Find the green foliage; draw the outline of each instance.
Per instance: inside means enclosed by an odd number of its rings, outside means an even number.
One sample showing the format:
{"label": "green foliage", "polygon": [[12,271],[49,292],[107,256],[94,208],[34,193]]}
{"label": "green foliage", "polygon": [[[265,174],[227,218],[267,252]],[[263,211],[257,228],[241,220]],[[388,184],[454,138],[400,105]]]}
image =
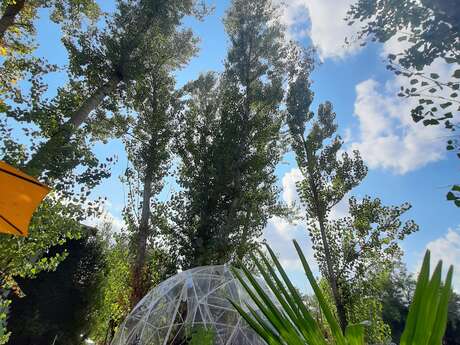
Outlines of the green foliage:
{"label": "green foliage", "polygon": [[51,247],[64,244],[69,239],[79,239],[82,228],[78,222],[79,216],[79,210],[74,210],[49,196],[42,204],[32,218],[29,228],[29,237],[26,238],[7,235],[2,234],[0,245],[0,266],[3,277],[6,277],[6,284],[14,277],[29,278],[35,277],[39,272],[44,271],[55,270],[57,266],[67,255],[66,250],[56,252],[55,254],[50,256],[46,255]]}
{"label": "green foliage", "polygon": [[106,224],[104,232],[105,239],[104,258],[106,264],[101,286],[98,291],[97,301],[99,302],[92,315],[92,322],[89,337],[98,343],[106,344],[112,338],[118,325],[122,322],[130,310],[130,303],[131,287],[130,272],[131,268],[129,259],[132,255],[130,251],[129,240],[126,235],[122,234],[118,235],[110,235],[111,230],[110,225]]}
{"label": "green foliage", "polygon": [[23,91],[24,84],[20,87],[20,81],[25,80],[36,81],[36,76],[46,71],[55,70],[55,66],[50,66],[45,60],[33,55],[36,47],[35,37],[36,33],[36,22],[39,9],[48,9],[52,21],[59,24],[63,30],[80,26],[82,22],[94,22],[100,16],[100,11],[96,2],[92,0],[1,0],[0,4],[0,55],[2,62],[0,69],[0,111],[3,112],[8,109],[8,103],[24,96]]}
{"label": "green foliage", "polygon": [[[251,258],[274,296],[270,296],[262,289],[254,275],[243,265],[243,273],[236,269],[231,270],[251,297],[255,307],[248,305],[242,306],[232,302],[234,306],[251,327],[270,345],[280,344],[285,345],[320,344],[351,344],[356,345],[365,344],[364,339],[365,326],[361,324],[349,325],[343,333],[321,289],[317,283],[302,251],[294,239],[294,244],[304,269],[305,273],[314,292],[331,332],[331,337],[327,338],[316,321],[287,276],[273,251],[268,246],[268,250],[276,268],[272,267],[267,257],[262,252],[259,259],[252,254]],[[441,344],[447,321],[448,305],[451,288],[453,268],[449,268],[445,282],[441,280],[442,261],[439,262],[430,280],[430,252],[427,250],[418,280],[415,295],[411,304],[408,318],[400,344]]]}
{"label": "green foliage", "polygon": [[363,295],[362,298],[356,297],[351,305],[347,309],[347,318],[351,324],[361,323],[367,325],[365,328],[365,341],[371,344],[385,344],[389,342],[391,338],[391,327],[383,320],[382,313],[382,304],[376,297],[367,297]]}
{"label": "green foliage", "polygon": [[[406,41],[410,43],[404,51],[388,55],[389,63],[386,68],[399,76],[407,77],[407,86],[401,86],[400,97],[417,99],[418,104],[411,111],[411,116],[415,122],[421,122],[426,126],[445,124],[446,129],[454,130],[458,129],[458,117],[460,106],[459,94],[460,84],[460,46],[458,38],[460,31],[460,14],[458,3],[454,0],[439,1],[433,0],[411,1],[403,1],[381,0],[376,1],[360,0],[351,6],[346,18],[351,26],[357,19],[363,24],[359,34],[360,38],[370,37],[374,41],[385,42],[392,38],[396,37],[398,41]],[[426,72],[425,68],[431,65],[437,59],[442,59],[453,68],[453,74],[445,78],[435,73]],[[447,200],[454,202],[456,206],[460,207],[460,201],[453,190],[447,194]],[[448,150],[454,150],[451,139],[447,146]]]}
{"label": "green foliage", "polygon": [[65,260],[60,264],[54,272],[42,272],[34,279],[17,279],[19,285],[25,296],[21,297],[14,296],[8,321],[8,327],[12,332],[10,343],[19,345],[32,343],[37,344],[54,344],[81,344],[82,338],[86,338],[92,322],[91,318],[92,310],[97,304],[98,293],[105,264],[100,241],[92,234],[85,232],[80,239],[72,240],[50,249],[49,255],[53,256],[55,252],[65,251],[69,253]]}
{"label": "green foliage", "polygon": [[7,297],[7,292],[4,291],[3,288],[0,288],[0,341],[0,345],[3,345],[7,343],[11,334],[11,333],[7,331],[7,321],[9,309],[9,306],[11,302]]}
{"label": "green foliage", "polygon": [[458,39],[460,12],[455,0],[440,1],[428,0],[417,1],[413,0],[403,1],[380,0],[376,1],[360,0],[350,7],[347,18],[348,22],[360,21],[363,25],[360,33],[360,37],[370,36],[381,42],[385,42],[395,36],[399,36],[400,41],[408,41],[413,44],[400,54],[400,62],[405,68],[414,67],[419,71],[425,66],[429,65],[438,57],[444,58],[448,63],[452,63],[450,55],[453,55],[454,61],[458,56],[459,47]]}
{"label": "green foliage", "polygon": [[446,344],[453,345],[460,345],[460,296],[457,292],[453,292],[450,299],[448,309],[448,318],[446,332],[444,336],[444,340]]}
{"label": "green foliage", "polygon": [[173,214],[173,229],[170,235],[171,247],[177,248],[182,267],[223,263],[243,256],[257,245],[257,241],[270,216],[282,212],[277,199],[279,192],[275,184],[275,168],[283,153],[280,132],[283,116],[280,106],[283,96],[283,29],[277,20],[277,13],[268,0],[245,1],[234,0],[223,21],[231,43],[225,63],[225,70],[221,76],[212,73],[204,75],[184,87],[185,105],[180,124],[180,133],[175,147],[181,161],[178,170],[178,180],[181,190],[172,200]]}
{"label": "green foliage", "polygon": [[165,51],[159,48],[173,36],[179,48],[184,50],[168,62],[170,67],[182,66],[193,52],[195,39],[190,30],[178,29],[184,16],[195,13],[195,1],[162,2],[158,5],[152,2],[118,1],[115,13],[100,25],[73,26],[66,28],[63,42],[69,53],[69,65],[66,70],[69,78],[67,85],[58,89],[56,97],[50,100],[45,96],[46,86],[40,76],[49,70],[42,67],[37,77],[33,77],[27,97],[16,97],[17,88],[9,90],[6,96],[12,104],[8,104],[7,116],[19,121],[22,126],[27,128],[25,134],[35,139],[23,168],[33,176],[43,175],[53,178],[58,177],[61,183],[64,178],[72,180],[70,176],[77,166],[89,166],[84,178],[107,177],[107,164],[100,164],[90,150],[96,140],[105,140],[112,136],[120,137],[126,127],[126,118],[120,109],[127,105],[127,97],[133,94],[138,83],[151,73]]}
{"label": "green foliage", "polygon": [[[332,208],[336,205],[355,187],[366,177],[367,169],[358,152],[338,154],[342,148],[343,142],[337,134],[336,116],[330,103],[320,104],[317,115],[309,109],[314,98],[309,79],[314,63],[311,52],[301,50],[293,45],[290,53],[289,86],[287,101],[287,118],[292,146],[303,179],[297,183],[297,188],[302,204],[305,208],[309,234],[312,241],[315,256],[323,276],[328,280],[341,325],[343,330],[349,320],[365,321],[367,316],[358,313],[358,309],[352,307],[364,296],[369,303],[377,303],[382,277],[391,270],[391,265],[401,257],[402,252],[397,241],[419,229],[413,221],[408,221],[403,224],[399,218],[411,207],[407,203],[397,207],[384,206],[380,200],[366,197],[359,201],[354,197],[349,198],[349,217],[330,221],[329,215]],[[382,341],[381,332],[376,330],[376,339],[371,337],[371,332],[367,332],[368,341]],[[380,325],[381,321],[375,313],[373,327],[384,329]]]}
{"label": "green foliage", "polygon": [[[406,322],[409,309],[409,303],[413,298],[415,289],[416,281],[413,276],[408,274],[403,264],[391,273],[390,278],[385,284],[380,300],[382,304],[383,308],[382,316],[384,321],[391,327],[391,331],[393,342],[399,343]],[[452,292],[448,307],[448,316],[446,330],[443,341],[444,344],[455,345],[460,344],[460,298],[457,293]]]}
{"label": "green foliage", "polygon": [[[114,335],[118,327],[132,309],[131,300],[133,287],[132,280],[132,268],[136,252],[132,250],[132,234],[129,232],[113,233],[110,224],[105,224],[103,229],[104,237],[104,258],[106,267],[103,273],[102,284],[98,291],[97,302],[92,315],[92,323],[89,335],[90,338],[99,344],[105,344],[110,342]],[[156,285],[177,272],[175,259],[165,250],[159,248],[155,245],[149,244],[147,247],[145,272],[146,286],[147,290]]]}
{"label": "green foliage", "polygon": [[137,82],[130,99],[130,104],[136,113],[124,141],[129,161],[132,165],[125,171],[125,180],[129,186],[129,202],[123,213],[132,232],[132,246],[135,257],[132,270],[132,283],[133,291],[132,302],[133,306],[145,295],[150,287],[149,278],[145,271],[147,265],[146,254],[148,247],[158,250],[160,233],[164,232],[165,222],[165,217],[160,215],[165,211],[165,205],[157,199],[163,188],[165,177],[169,171],[172,153],[172,140],[174,136],[180,104],[178,94],[175,90],[175,81],[173,75],[174,70],[186,63],[196,52],[196,40],[189,31],[172,33],[168,36],[161,37],[154,45],[155,54],[145,58],[151,71],[142,79]]}
{"label": "green foliage", "polygon": [[189,345],[214,345],[215,333],[212,329],[208,329],[204,327],[194,327],[191,332],[191,334],[190,338],[187,343]]}
{"label": "green foliage", "polygon": [[414,295],[413,300],[410,306],[405,328],[401,338],[400,345],[407,345],[414,344],[421,345],[436,345],[441,343],[446,328],[447,318],[448,304],[451,293],[451,288],[453,272],[453,266],[449,268],[445,282],[442,282],[441,276],[442,270],[442,261],[438,262],[431,278],[430,277],[430,253],[428,250],[425,255],[422,267],[417,282]]}

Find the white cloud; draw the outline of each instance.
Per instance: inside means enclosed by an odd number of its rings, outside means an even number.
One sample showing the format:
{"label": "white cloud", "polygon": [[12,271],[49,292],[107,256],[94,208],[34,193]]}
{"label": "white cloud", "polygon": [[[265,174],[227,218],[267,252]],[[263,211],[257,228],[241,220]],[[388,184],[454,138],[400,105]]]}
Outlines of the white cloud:
{"label": "white cloud", "polygon": [[357,96],[354,107],[354,112],[359,121],[359,140],[351,144],[351,149],[358,149],[370,168],[384,168],[403,175],[408,172],[424,166],[429,163],[442,159],[444,155],[445,131],[439,126],[426,127],[419,123],[414,123],[410,115],[410,110],[414,104],[414,100],[402,99],[396,96],[398,86],[402,80],[392,80],[384,86],[372,79],[359,83],[356,87]]}
{"label": "white cloud", "polygon": [[282,179],[283,193],[282,192],[283,200],[290,206],[292,206],[299,203],[299,199],[296,188],[296,183],[302,180],[302,174],[298,168],[294,168],[284,175]]}
{"label": "white cloud", "polygon": [[426,247],[428,249],[431,251],[431,261],[433,266],[438,260],[442,260],[443,262],[444,271],[446,271],[449,265],[454,265],[454,271],[453,286],[456,291],[460,293],[460,228],[456,229],[458,230],[449,229],[445,235],[439,238],[428,243]]}
{"label": "white cloud", "polygon": [[108,211],[106,207],[102,212],[102,214],[97,217],[92,217],[87,219],[82,223],[88,226],[96,227],[100,228],[101,227],[105,224],[110,224],[112,228],[111,227],[112,232],[120,233],[121,231],[126,225],[122,219],[114,215],[109,211]]}
{"label": "white cloud", "polygon": [[[271,218],[264,232],[264,238],[279,257],[280,262],[288,271],[295,272],[303,272],[303,268],[291,240],[296,239],[299,243],[312,267],[316,268],[317,266],[314,260],[312,246],[310,241],[305,223],[299,219],[295,222],[290,222],[285,219],[276,216]],[[301,171],[297,168],[293,168],[283,176],[282,181],[283,190],[282,195],[283,200],[290,206],[299,206],[300,202],[296,188],[296,183],[302,179]]]}
{"label": "white cloud", "polygon": [[314,259],[312,247],[306,228],[303,222],[291,223],[280,217],[274,217],[269,220],[269,223],[265,230],[264,235],[265,238],[273,250],[279,257],[280,262],[286,270],[298,272],[303,272],[302,266],[295,249],[292,240],[296,239],[303,251],[312,269],[317,270],[317,265]]}
{"label": "white cloud", "polygon": [[[300,206],[301,216],[304,216],[303,208],[301,205],[300,199],[298,195],[296,187],[296,183],[302,180],[302,174],[298,168],[293,168],[283,176],[282,181],[283,191],[282,196],[284,201],[290,206]],[[343,199],[343,200],[333,207],[330,213],[329,218],[334,219],[340,218],[346,216],[348,212],[348,194]]]}
{"label": "white cloud", "polygon": [[321,59],[330,58],[342,58],[359,50],[360,46],[356,41],[349,44],[345,44],[345,39],[355,36],[357,29],[355,26],[349,26],[344,19],[347,12],[354,0],[291,0],[284,3],[283,10],[282,22],[287,25],[292,36],[297,37],[307,34],[317,48]]}
{"label": "white cloud", "polygon": [[[303,250],[306,257],[310,265],[315,272],[319,269],[314,258],[314,254],[308,232],[306,222],[300,218],[305,218],[305,213],[303,207],[299,207],[299,219],[294,222],[290,222],[285,219],[278,217],[271,218],[264,232],[264,237],[278,256],[281,263],[288,271],[303,272],[302,266],[292,243],[293,238],[297,240]],[[296,183],[302,179],[301,171],[297,168],[293,168],[282,177],[283,192],[282,193],[283,200],[290,206],[301,206],[300,200],[296,188]],[[338,204],[331,210],[330,219],[335,219],[346,216],[348,209],[347,196],[343,201]]]}

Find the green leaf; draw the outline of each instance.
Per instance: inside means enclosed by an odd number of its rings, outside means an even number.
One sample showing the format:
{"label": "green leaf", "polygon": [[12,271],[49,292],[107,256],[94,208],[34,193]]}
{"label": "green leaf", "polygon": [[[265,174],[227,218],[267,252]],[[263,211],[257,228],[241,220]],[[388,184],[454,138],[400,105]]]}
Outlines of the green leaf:
{"label": "green leaf", "polygon": [[444,59],[447,63],[451,64],[452,63],[457,63],[459,62],[458,59],[449,57],[444,57]]}
{"label": "green leaf", "polygon": [[444,286],[440,289],[441,291],[438,305],[437,306],[437,311],[435,316],[435,322],[432,327],[433,331],[429,340],[428,345],[437,345],[442,343],[442,339],[445,332],[446,328],[448,313],[448,306],[451,293],[451,288],[453,273],[453,266],[450,266],[447,274],[446,279]]}
{"label": "green leaf", "polygon": [[453,77],[459,79],[460,79],[460,69],[456,69],[458,70],[455,70],[452,76]]}
{"label": "green leaf", "polygon": [[438,79],[439,77],[439,75],[435,73],[431,73],[430,76],[432,79]]}
{"label": "green leaf", "polygon": [[428,120],[424,120],[423,123],[425,126],[434,125],[438,125],[439,123],[439,121],[435,119],[426,119]]}
{"label": "green leaf", "polygon": [[452,105],[452,102],[448,102],[440,104],[440,107],[444,109]]}
{"label": "green leaf", "polygon": [[392,60],[396,59],[396,55],[394,54],[389,54],[388,57],[388,59]]}
{"label": "green leaf", "polygon": [[423,302],[423,297],[427,285],[429,280],[430,252],[431,251],[427,250],[425,255],[420,273],[418,278],[414,295],[413,300],[409,308],[409,311],[404,330],[400,341],[400,345],[412,345],[416,330],[417,326],[417,322],[420,316],[421,305]]}
{"label": "green leaf", "polygon": [[364,326],[359,324],[353,324],[355,325],[351,325],[347,326],[345,333],[345,336],[349,345],[363,345],[365,344],[364,339],[364,334],[365,334],[364,330]]}
{"label": "green leaf", "polygon": [[333,335],[336,340],[337,344],[347,344],[343,336],[338,322],[332,312],[329,308],[325,298],[314,277],[303,253],[295,239],[293,242],[302,264],[306,275],[314,291],[319,303],[321,308],[330,327]]}
{"label": "green leaf", "polygon": [[457,198],[453,192],[448,192],[446,198],[447,196],[447,200],[452,201],[457,199]]}

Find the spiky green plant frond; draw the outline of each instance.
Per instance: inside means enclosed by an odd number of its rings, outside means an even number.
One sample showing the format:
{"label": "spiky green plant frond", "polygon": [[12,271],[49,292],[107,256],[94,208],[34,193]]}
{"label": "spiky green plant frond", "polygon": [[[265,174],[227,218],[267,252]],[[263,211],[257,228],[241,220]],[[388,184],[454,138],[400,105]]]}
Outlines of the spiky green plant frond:
{"label": "spiky green plant frond", "polygon": [[[349,325],[343,334],[333,311],[329,306],[323,293],[316,281],[305,257],[298,243],[294,240],[294,244],[308,280],[319,303],[322,312],[331,331],[332,339],[328,339],[315,319],[303,301],[300,294],[289,279],[285,271],[271,248],[267,244],[268,254],[259,251],[258,255],[251,254],[251,259],[263,279],[271,291],[264,290],[256,277],[248,268],[243,265],[241,270],[232,268],[233,273],[250,296],[254,304],[242,306],[232,301],[233,305],[253,329],[270,345],[325,345],[329,344],[344,345],[364,345],[364,325],[360,324]],[[444,334],[447,321],[447,308],[451,290],[453,267],[449,268],[445,282],[441,280],[442,264],[441,260],[437,265],[430,280],[430,252],[427,250],[418,280],[414,298],[410,308],[406,326],[401,341],[400,345],[440,345]]]}

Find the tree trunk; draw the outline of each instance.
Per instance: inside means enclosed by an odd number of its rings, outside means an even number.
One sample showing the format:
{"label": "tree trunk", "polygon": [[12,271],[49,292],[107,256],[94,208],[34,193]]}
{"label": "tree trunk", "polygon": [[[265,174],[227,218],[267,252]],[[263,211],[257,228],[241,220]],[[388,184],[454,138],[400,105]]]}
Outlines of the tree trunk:
{"label": "tree trunk", "polygon": [[12,25],[14,25],[16,17],[23,8],[24,8],[26,0],[16,0],[15,3],[10,3],[6,8],[1,18],[0,19],[0,44],[3,40],[6,32]]}
{"label": "tree trunk", "polygon": [[136,256],[132,272],[132,289],[131,304],[133,308],[142,298],[146,292],[145,289],[144,274],[143,274],[145,266],[147,241],[149,232],[150,206],[150,202],[152,191],[152,181],[153,177],[150,169],[147,166],[147,172],[144,179],[143,194],[141,217],[138,232],[136,251]]}
{"label": "tree trunk", "polygon": [[347,325],[345,305],[343,304],[342,297],[340,296],[337,278],[333,270],[332,263],[332,259],[324,225],[324,219],[319,219],[320,230],[325,254],[328,273],[327,279],[332,290],[334,300],[336,307],[340,325],[344,333]]}
{"label": "tree trunk", "polygon": [[341,295],[340,295],[337,278],[333,268],[332,261],[333,260],[331,254],[329,244],[326,233],[325,224],[325,212],[323,212],[319,193],[321,187],[314,183],[320,183],[318,182],[314,182],[312,178],[315,174],[315,167],[310,164],[314,161],[314,158],[310,155],[306,141],[302,137],[302,140],[307,158],[307,165],[308,173],[310,176],[309,180],[310,188],[312,192],[315,205],[314,205],[316,214],[320,229],[321,240],[323,244],[327,270],[327,280],[331,288],[338,315],[340,325],[343,332],[344,332],[347,325],[346,312]]}
{"label": "tree trunk", "polygon": [[99,106],[106,96],[112,92],[117,87],[121,80],[119,76],[114,75],[110,80],[98,89],[87,99],[80,106],[72,115],[68,121],[60,127],[56,133],[48,139],[48,141],[41,145],[29,161],[24,168],[24,170],[33,176],[39,176],[47,167],[51,160],[59,158],[58,154],[69,141],[71,136],[77,128],[81,126],[84,121],[86,121],[90,113]]}

